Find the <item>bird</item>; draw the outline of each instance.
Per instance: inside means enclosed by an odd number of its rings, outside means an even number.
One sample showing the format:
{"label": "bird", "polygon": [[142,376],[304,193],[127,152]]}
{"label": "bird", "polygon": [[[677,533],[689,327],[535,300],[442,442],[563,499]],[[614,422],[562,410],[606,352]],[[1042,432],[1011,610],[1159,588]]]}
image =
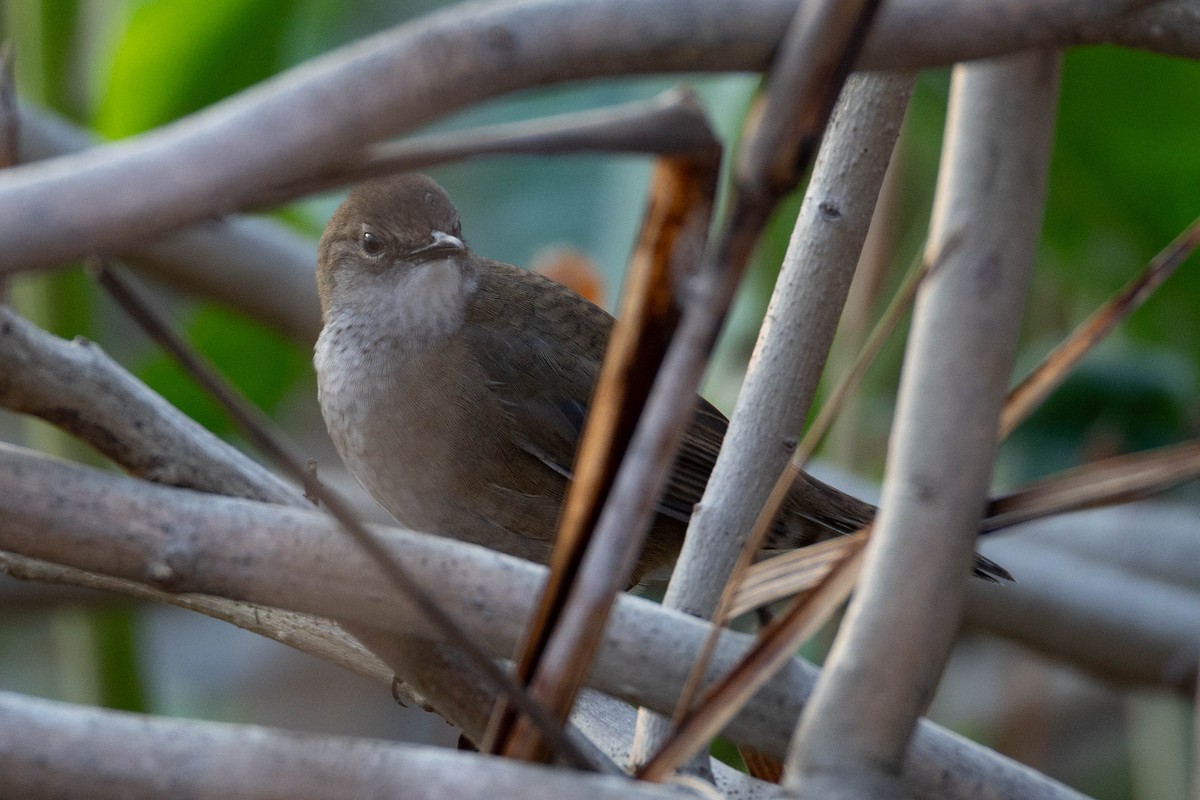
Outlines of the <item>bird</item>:
{"label": "bird", "polygon": [[[466,245],[458,213],[446,192],[428,176],[410,173],[372,180],[355,186],[333,214],[318,244],[317,281],[323,324],[314,352],[320,409],[331,437],[349,471],[374,499],[405,527],[471,542],[536,562],[548,562],[588,407],[615,318],[567,288],[532,271],[483,257]],[[711,403],[696,395],[695,413],[655,514],[630,586],[674,564],[693,509],[701,500],[729,422]],[[765,551],[792,549],[859,530],[872,520],[877,508],[800,471],[766,537]],[[1010,578],[1003,568],[977,555],[974,574],[992,580]]]}

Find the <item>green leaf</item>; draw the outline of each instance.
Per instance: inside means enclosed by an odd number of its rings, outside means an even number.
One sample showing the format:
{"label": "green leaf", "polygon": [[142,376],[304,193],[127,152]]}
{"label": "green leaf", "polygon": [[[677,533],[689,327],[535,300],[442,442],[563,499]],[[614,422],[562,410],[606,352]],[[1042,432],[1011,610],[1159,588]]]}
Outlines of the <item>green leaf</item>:
{"label": "green leaf", "polygon": [[136,6],[116,50],[96,118],[96,128],[109,137],[119,137],[141,132],[204,107],[272,75],[279,67],[279,55],[286,28],[294,6],[293,0],[151,0]]}

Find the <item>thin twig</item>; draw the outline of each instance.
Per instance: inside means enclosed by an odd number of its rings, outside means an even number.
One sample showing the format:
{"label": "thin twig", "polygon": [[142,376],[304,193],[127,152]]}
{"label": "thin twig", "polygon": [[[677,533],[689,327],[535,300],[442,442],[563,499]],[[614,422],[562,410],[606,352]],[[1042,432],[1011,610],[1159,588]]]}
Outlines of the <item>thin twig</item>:
{"label": "thin twig", "polygon": [[853,546],[847,537],[839,536],[831,539],[770,558],[748,569],[726,612],[729,620],[753,610],[762,608],[781,599],[801,593],[816,585],[844,556],[847,548]]}
{"label": "thin twig", "polygon": [[1025,485],[991,501],[983,527],[983,531],[993,531],[1052,515],[1078,510],[1132,501],[1163,491],[1200,476],[1200,439],[1143,452],[1122,455],[1098,461]]}
{"label": "thin twig", "polygon": [[[561,725],[539,704],[532,700],[522,686],[495,664],[429,594],[421,588],[381,542],[358,521],[347,502],[329,488],[318,484],[312,487],[322,503],[363,550],[368,553],[396,590],[410,600],[433,625],[444,631],[448,640],[466,653],[472,666],[533,721],[558,754],[578,769],[596,769],[604,767],[590,761],[566,736]],[[242,398],[197,355],[103,259],[93,257],[88,264],[101,285],[152,338],[178,361],[188,374],[219,402],[242,431],[260,450],[267,454],[295,480],[304,484],[308,475],[306,468],[269,429],[270,424],[261,413]]]}
{"label": "thin twig", "polygon": [[[561,720],[566,718],[600,644],[604,623],[617,592],[627,583],[641,544],[616,540],[598,541],[593,532],[605,502],[611,498],[611,487],[679,318],[678,276],[692,253],[702,250],[716,190],[720,148],[715,139],[699,159],[661,159],[653,175],[651,196],[623,299],[590,407],[551,559],[551,573],[519,662],[518,675],[527,680],[537,675],[532,690]],[[496,717],[495,741],[507,756],[529,759],[541,757],[540,746],[532,731],[519,724],[512,731],[502,713]],[[599,582],[580,569],[586,554],[590,548],[609,548],[609,559],[619,565]],[[543,662],[548,642],[555,637],[570,641],[571,657],[557,661]],[[576,618],[573,628],[565,613],[569,595],[576,606],[591,609],[583,624]]]}
{"label": "thin twig", "polygon": [[812,635],[843,603],[855,584],[861,564],[862,549],[866,542],[867,529],[843,538],[848,543],[842,559],[810,592],[799,597],[763,631],[745,657],[703,696],[693,712],[685,716],[661,750],[638,773],[638,777],[647,780],[661,780],[680,763],[706,744],[723,727],[757,690],[773,676],[800,644]]}
{"label": "thin twig", "polygon": [[1086,319],[1009,393],[1001,418],[998,436],[1003,441],[1063,381],[1078,362],[1118,325],[1149,298],[1200,245],[1200,218],[1198,218],[1152,259],[1140,273]]}

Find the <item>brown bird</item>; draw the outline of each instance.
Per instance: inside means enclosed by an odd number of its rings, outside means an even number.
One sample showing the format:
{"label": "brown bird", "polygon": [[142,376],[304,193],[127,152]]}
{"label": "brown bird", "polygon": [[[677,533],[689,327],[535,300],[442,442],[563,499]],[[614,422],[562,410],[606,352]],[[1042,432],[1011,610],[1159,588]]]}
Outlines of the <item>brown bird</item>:
{"label": "brown bird", "polygon": [[[537,562],[547,562],[588,406],[614,320],[608,313],[566,288],[535,273],[476,255],[463,241],[458,214],[445,192],[427,176],[406,175],[357,186],[333,215],[320,242],[317,277],[324,325],[314,352],[321,408],[335,445],[353,475],[381,505],[405,526],[476,543]],[[696,413],[658,509],[633,580],[672,563],[680,550],[692,508],[700,501],[727,428],[727,420],[708,402],[697,396]],[[802,473],[794,484],[768,537],[767,550],[791,549],[857,530],[872,519],[876,508]],[[978,556],[974,573],[987,578],[1009,577],[1003,569]]]}

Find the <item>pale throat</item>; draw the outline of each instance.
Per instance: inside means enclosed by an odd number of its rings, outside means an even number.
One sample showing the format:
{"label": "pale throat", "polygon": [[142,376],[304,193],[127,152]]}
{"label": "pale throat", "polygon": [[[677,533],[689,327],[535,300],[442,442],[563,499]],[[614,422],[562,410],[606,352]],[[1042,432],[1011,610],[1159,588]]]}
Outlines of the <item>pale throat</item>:
{"label": "pale throat", "polygon": [[414,266],[395,275],[393,279],[357,287],[353,297],[344,297],[332,307],[329,322],[336,328],[342,328],[341,323],[356,323],[351,327],[367,339],[386,339],[397,337],[404,342],[418,344],[453,334],[462,326],[465,316],[467,303],[475,287],[475,281],[464,276],[463,267],[453,259],[437,259]]}
{"label": "pale throat", "polygon": [[458,330],[464,321],[467,301],[474,287],[473,281],[465,279],[461,266],[454,259],[439,259],[418,265],[404,273],[391,289],[390,305],[392,324],[412,337],[419,339],[430,339],[448,335]]}

